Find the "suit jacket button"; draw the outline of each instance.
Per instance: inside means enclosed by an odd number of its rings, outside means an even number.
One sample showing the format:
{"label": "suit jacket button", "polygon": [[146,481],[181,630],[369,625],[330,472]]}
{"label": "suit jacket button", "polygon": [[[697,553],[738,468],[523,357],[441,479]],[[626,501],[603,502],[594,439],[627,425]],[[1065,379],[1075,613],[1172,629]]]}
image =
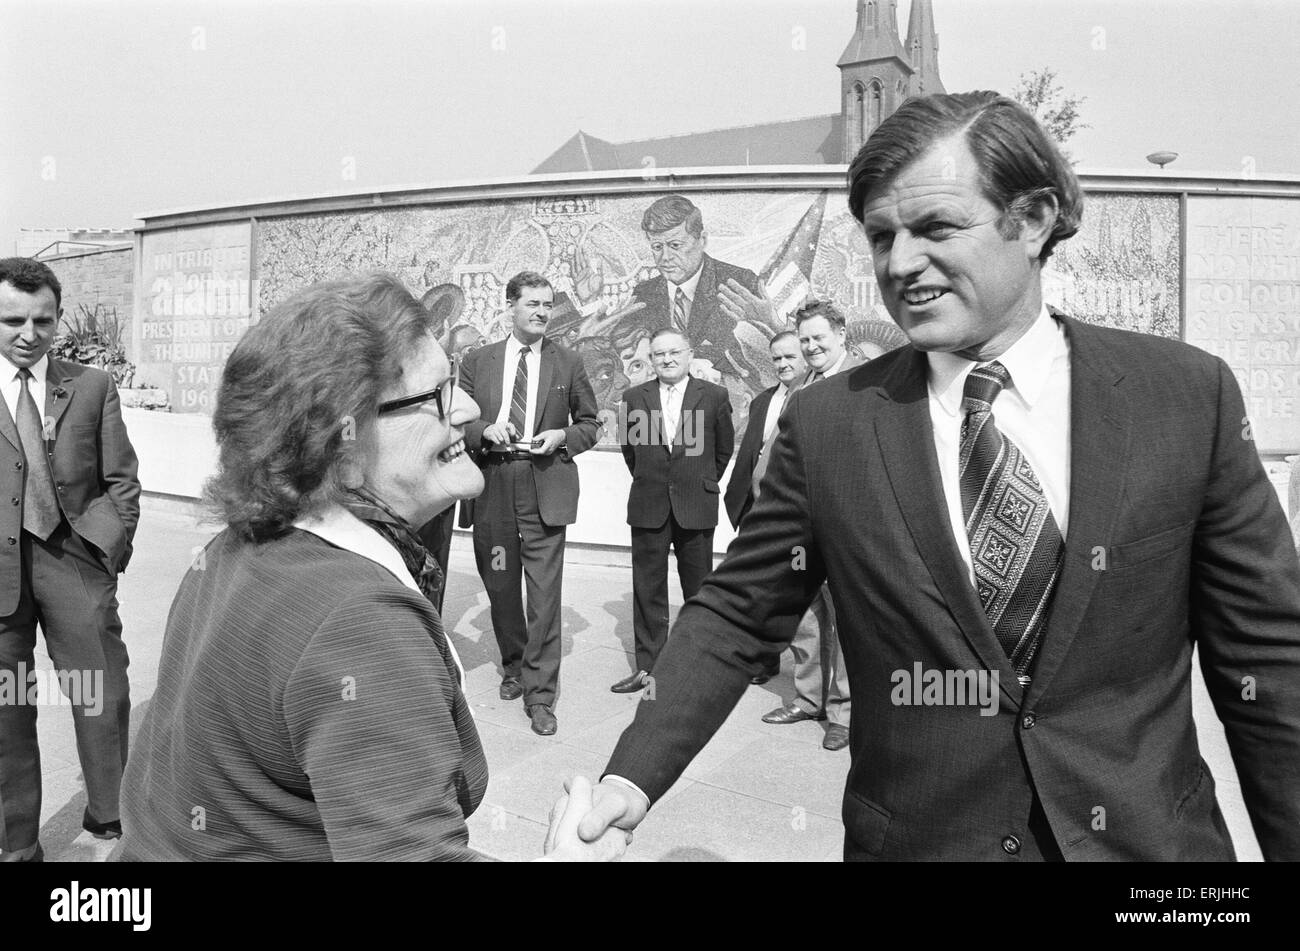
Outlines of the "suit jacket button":
{"label": "suit jacket button", "polygon": [[1015,855],[1019,853],[1021,846],[1020,840],[1015,835],[1007,835],[1002,839],[1001,844],[1002,849],[1009,855]]}
{"label": "suit jacket button", "polygon": [[14,545],[17,543],[17,539],[13,536],[9,536],[7,539],[7,543],[10,545]]}
{"label": "suit jacket button", "polygon": [[11,500],[11,504],[16,506],[20,504],[20,499],[14,496]]}
{"label": "suit jacket button", "polygon": [[22,469],[22,462],[17,460],[14,464],[14,468],[20,470]]}
{"label": "suit jacket button", "polygon": [[1030,712],[1023,716],[1021,723],[1023,730],[1031,730],[1036,724],[1036,718],[1034,713]]}

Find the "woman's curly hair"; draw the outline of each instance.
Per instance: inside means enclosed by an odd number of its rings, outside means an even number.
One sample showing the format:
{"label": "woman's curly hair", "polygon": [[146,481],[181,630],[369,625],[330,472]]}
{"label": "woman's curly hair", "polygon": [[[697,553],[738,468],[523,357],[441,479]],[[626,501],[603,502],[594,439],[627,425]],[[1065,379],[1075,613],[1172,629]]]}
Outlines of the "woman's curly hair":
{"label": "woman's curly hair", "polygon": [[206,503],[239,535],[259,542],[285,533],[297,519],[343,497],[342,469],[350,460],[360,464],[358,436],[374,419],[381,396],[399,381],[403,362],[434,329],[431,315],[392,274],[378,273],[312,285],[277,305],[244,335],[224,366],[213,422],[219,453],[218,471],[205,487]]}

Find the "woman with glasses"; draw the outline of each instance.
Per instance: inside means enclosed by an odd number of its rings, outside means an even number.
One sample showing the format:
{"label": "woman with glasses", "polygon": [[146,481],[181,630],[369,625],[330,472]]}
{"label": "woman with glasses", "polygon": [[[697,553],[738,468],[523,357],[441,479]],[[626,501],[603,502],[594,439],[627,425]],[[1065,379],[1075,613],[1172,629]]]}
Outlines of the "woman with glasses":
{"label": "woman with glasses", "polygon": [[[487,765],[462,686],[463,670],[429,595],[441,585],[441,572],[413,531],[459,499],[475,497],[484,487],[480,471],[466,454],[461,429],[479,415],[433,335],[433,318],[392,276],[380,275],[312,286],[278,306],[244,336],[225,366],[214,419],[220,465],[206,492],[225,527],[195,560],[181,584],[168,619],[156,689],[127,765],[122,794],[123,838],[114,856],[122,860],[461,860],[481,857],[469,847],[466,819],[481,802],[487,785]],[[556,817],[554,858],[617,857],[625,846],[625,835],[586,846],[576,836],[575,822]],[[572,813],[589,788],[581,781],[569,799]]]}

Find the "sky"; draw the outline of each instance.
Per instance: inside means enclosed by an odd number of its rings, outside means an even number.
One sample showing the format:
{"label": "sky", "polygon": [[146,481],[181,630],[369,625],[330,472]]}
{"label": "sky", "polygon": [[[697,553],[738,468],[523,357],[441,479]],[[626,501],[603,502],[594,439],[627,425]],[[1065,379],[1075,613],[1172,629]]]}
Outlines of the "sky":
{"label": "sky", "polygon": [[[132,227],[138,213],[405,185],[525,175],[578,129],[612,142],[837,112],[839,91],[838,58],[854,31],[855,0],[421,0],[318,2],[0,0],[0,252],[11,253],[19,227]],[[1180,153],[1170,171],[1300,176],[1300,2],[1285,0],[933,0],[941,74],[949,91],[988,87],[1008,92],[1024,72],[1051,66],[1068,93],[1085,97],[1081,118],[1090,125],[1068,144],[1080,170],[1148,168],[1143,156],[1162,148]],[[909,0],[900,0],[900,34],[905,35]]]}

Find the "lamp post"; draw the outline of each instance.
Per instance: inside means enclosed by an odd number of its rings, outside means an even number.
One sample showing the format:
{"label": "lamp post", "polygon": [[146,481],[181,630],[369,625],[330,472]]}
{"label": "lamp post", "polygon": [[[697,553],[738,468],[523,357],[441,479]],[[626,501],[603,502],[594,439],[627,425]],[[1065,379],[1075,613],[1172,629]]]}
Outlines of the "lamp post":
{"label": "lamp post", "polygon": [[1163,170],[1166,165],[1171,163],[1178,158],[1178,153],[1166,150],[1152,152],[1146,156],[1147,161],[1158,166]]}

